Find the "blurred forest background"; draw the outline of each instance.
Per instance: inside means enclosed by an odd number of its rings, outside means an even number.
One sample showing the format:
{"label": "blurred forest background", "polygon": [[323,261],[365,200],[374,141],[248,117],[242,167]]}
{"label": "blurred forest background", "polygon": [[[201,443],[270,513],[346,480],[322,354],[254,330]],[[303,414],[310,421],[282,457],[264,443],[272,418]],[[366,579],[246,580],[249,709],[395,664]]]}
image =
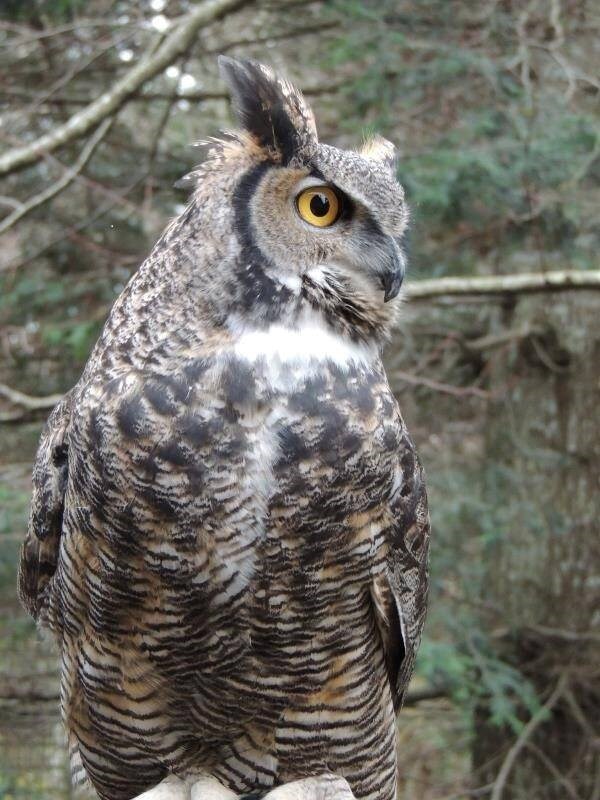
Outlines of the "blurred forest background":
{"label": "blurred forest background", "polygon": [[322,140],[353,146],[369,131],[379,131],[399,145],[399,173],[413,209],[408,296],[401,326],[387,353],[391,380],[428,472],[434,529],[431,609],[414,682],[399,720],[400,800],[448,800],[455,798],[600,800],[600,554],[598,486],[600,447],[600,295],[598,202],[600,198],[600,7],[592,0],[383,0],[379,2],[288,0],[4,0],[0,5],[0,622],[0,799],[57,800],[72,797],[57,706],[56,660],[50,643],[41,639],[15,598],[15,569],[27,516],[30,468],[43,421],[61,394],[76,382],[110,307],[170,217],[184,209],[187,193],[173,185],[202,158],[189,145],[232,124],[227,96],[215,70],[217,53],[248,56],[273,64],[301,85],[314,105]]}

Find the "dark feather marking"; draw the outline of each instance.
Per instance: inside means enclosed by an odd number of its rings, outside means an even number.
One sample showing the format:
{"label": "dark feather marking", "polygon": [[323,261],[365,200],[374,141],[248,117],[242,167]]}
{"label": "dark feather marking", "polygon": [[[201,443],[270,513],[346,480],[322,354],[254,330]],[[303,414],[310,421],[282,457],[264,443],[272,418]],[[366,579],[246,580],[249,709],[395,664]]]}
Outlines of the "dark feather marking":
{"label": "dark feather marking", "polygon": [[224,368],[221,375],[221,381],[225,394],[231,403],[238,405],[248,404],[256,400],[256,383],[254,370],[244,362],[238,359],[232,359]]}
{"label": "dark feather marking", "polygon": [[164,383],[155,379],[154,381],[148,382],[144,385],[144,394],[156,411],[165,416],[176,414],[178,408],[177,403],[170,395]]}
{"label": "dark feather marking", "polygon": [[246,59],[234,60],[220,56],[219,61],[220,69],[230,88],[236,114],[242,126],[255,137],[258,143],[263,147],[274,150],[281,154],[282,164],[287,164],[296,153],[300,145],[299,133],[295,128],[286,110],[287,100],[276,79],[267,75],[257,63]]}
{"label": "dark feather marking", "polygon": [[259,305],[264,308],[265,321],[270,322],[278,318],[281,305],[291,299],[291,293],[287,288],[276,282],[266,274],[264,266],[270,264],[269,260],[256,244],[249,210],[252,197],[265,172],[273,166],[267,161],[263,161],[243,175],[236,188],[233,199],[236,229],[241,243],[241,259],[236,275],[242,289],[241,298],[243,308],[247,311]]}
{"label": "dark feather marking", "polygon": [[145,410],[141,398],[137,395],[123,399],[117,411],[117,418],[120,429],[124,435],[130,438],[136,438],[141,434],[143,426],[143,421],[145,417]]}

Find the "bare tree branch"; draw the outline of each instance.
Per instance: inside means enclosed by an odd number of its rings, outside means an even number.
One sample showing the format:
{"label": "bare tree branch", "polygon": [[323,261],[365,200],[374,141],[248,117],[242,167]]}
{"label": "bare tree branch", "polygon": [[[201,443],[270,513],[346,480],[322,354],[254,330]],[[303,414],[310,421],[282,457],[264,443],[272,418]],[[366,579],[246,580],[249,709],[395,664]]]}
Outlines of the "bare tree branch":
{"label": "bare tree branch", "polygon": [[11,403],[31,411],[49,409],[53,408],[62,398],[62,394],[56,394],[43,397],[36,397],[23,393],[8,386],[0,382],[0,395],[6,399]]}
{"label": "bare tree branch", "polygon": [[422,386],[441,393],[462,398],[469,396],[477,397],[481,399],[489,399],[492,397],[491,393],[474,386],[460,387],[444,383],[427,378],[418,376],[399,370],[394,370],[393,374],[400,380],[405,382],[411,385]]}
{"label": "bare tree branch", "polygon": [[[73,233],[84,229],[108,213],[116,206],[122,204],[126,195],[130,193],[145,179],[147,175],[143,174],[121,190],[113,190],[105,193],[111,198],[111,202],[103,205],[93,214],[81,221],[68,228],[62,230],[58,236],[45,243],[43,246],[24,258],[3,264],[0,262],[0,272],[12,270],[20,268],[41,256],[50,248],[55,244],[70,236]],[[137,209],[133,204],[129,213],[134,213]]]}
{"label": "bare tree branch", "polygon": [[572,800],[581,800],[571,782],[560,771],[546,754],[532,742],[528,741],[526,744],[527,749],[531,751],[541,762],[551,774],[557,782],[561,784],[571,799]]}
{"label": "bare tree branch", "polygon": [[33,197],[11,213],[4,220],[0,221],[0,234],[4,233],[24,216],[54,197],[66,188],[75,178],[87,163],[113,123],[115,117],[109,117],[102,122],[83,148],[78,158],[71,168],[67,169],[61,178],[49,187]]}
{"label": "bare tree branch", "polygon": [[406,287],[405,296],[411,300],[420,300],[444,296],[502,295],[589,289],[600,290],[600,270],[562,270],[543,273],[526,273],[501,276],[485,276],[469,278],[446,278],[416,281]]}
{"label": "bare tree branch", "polygon": [[505,785],[511,770],[518,756],[540,724],[545,720],[547,715],[563,695],[567,686],[567,675],[563,674],[559,680],[553,692],[547,700],[529,720],[510,749],[502,765],[494,783],[491,795],[491,800],[501,800],[504,792]]}
{"label": "bare tree branch", "polygon": [[76,113],[68,120],[30,144],[15,148],[0,156],[0,176],[39,161],[42,157],[68,142],[85,135],[104,119],[112,115],[135,93],[148,81],[161,72],[187,50],[200,28],[247,4],[250,0],[204,0],[185,16],[174,28],[154,54],[145,57],[122,77],[113,87],[81,111]]}

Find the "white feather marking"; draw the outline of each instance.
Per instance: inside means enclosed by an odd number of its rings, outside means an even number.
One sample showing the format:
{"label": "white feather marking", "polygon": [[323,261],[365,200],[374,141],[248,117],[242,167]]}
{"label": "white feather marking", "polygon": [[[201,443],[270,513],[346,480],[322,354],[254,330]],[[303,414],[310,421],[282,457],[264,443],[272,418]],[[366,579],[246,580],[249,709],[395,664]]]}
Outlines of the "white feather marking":
{"label": "white feather marking", "polygon": [[353,365],[370,365],[375,355],[375,347],[366,344],[354,342],[347,337],[332,331],[323,324],[315,314],[302,320],[296,328],[274,323],[264,330],[245,330],[241,332],[234,348],[235,355],[251,363],[264,359],[267,363],[274,362],[309,366],[314,363],[332,362],[338,367],[347,368]]}

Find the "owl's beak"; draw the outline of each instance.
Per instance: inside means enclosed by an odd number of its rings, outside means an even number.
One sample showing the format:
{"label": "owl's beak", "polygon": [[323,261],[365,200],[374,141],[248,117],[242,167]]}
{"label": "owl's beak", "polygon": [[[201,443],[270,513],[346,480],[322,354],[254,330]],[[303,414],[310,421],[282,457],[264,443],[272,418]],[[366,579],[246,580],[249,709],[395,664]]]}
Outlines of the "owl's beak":
{"label": "owl's beak", "polygon": [[381,275],[381,282],[384,293],[384,302],[387,302],[397,296],[402,285],[405,273],[405,258],[397,242],[392,236],[387,239],[388,250],[387,257],[383,272]]}

